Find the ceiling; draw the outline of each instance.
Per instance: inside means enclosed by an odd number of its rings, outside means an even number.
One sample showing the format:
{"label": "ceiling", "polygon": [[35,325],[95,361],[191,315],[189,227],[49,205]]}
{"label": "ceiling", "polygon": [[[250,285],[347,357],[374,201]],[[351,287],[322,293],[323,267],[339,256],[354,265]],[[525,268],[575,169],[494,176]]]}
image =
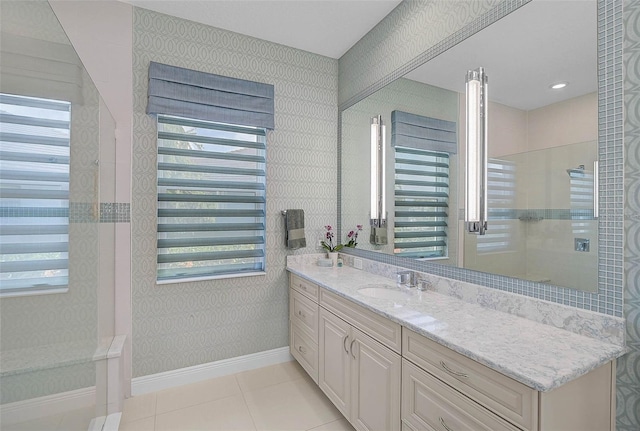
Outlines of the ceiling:
{"label": "ceiling", "polygon": [[400,0],[178,0],[121,0],[136,6],[239,33],[333,58],[338,59],[400,3]]}
{"label": "ceiling", "polygon": [[[529,110],[597,91],[597,2],[593,0],[536,0],[525,5],[405,76],[410,79],[459,92],[465,93],[465,72],[483,66],[488,77],[489,99],[521,110]],[[563,90],[550,90],[550,85],[561,81],[569,83]]]}
{"label": "ceiling", "polygon": [[[406,76],[411,79],[459,92],[465,92],[465,71],[483,66],[489,78],[490,99],[520,109],[528,110],[597,91],[596,70],[596,0],[537,0],[529,3],[452,48]],[[123,0],[133,5],[330,57],[338,59],[400,3],[400,0]],[[558,81],[566,81],[570,84],[561,91],[550,91],[549,85]]]}

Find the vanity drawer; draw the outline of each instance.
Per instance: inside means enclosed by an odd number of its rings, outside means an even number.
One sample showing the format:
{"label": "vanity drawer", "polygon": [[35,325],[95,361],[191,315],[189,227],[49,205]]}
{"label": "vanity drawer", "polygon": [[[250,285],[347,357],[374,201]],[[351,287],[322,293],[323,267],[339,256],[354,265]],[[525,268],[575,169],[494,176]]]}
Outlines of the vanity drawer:
{"label": "vanity drawer", "polygon": [[318,383],[318,346],[317,342],[313,342],[297,325],[291,322],[290,325],[290,352],[291,354],[312,378],[317,385]]}
{"label": "vanity drawer", "polygon": [[526,430],[537,429],[538,397],[538,392],[510,378],[488,368],[410,330],[403,328],[403,356],[464,394]]}
{"label": "vanity drawer", "polygon": [[458,431],[517,431],[518,428],[470,400],[439,380],[403,358],[402,377],[402,420],[410,429],[439,431],[448,429]]}
{"label": "vanity drawer", "polygon": [[316,302],[318,301],[318,293],[319,287],[315,284],[300,277],[294,274],[290,274],[290,286],[299,292],[308,297],[312,299]]}
{"label": "vanity drawer", "polygon": [[294,289],[290,289],[289,303],[290,309],[290,319],[292,323],[296,325],[308,335],[316,344],[318,340],[318,304],[314,302]]}
{"label": "vanity drawer", "polygon": [[365,308],[343,298],[324,289],[320,289],[320,303],[323,307],[362,331],[384,345],[398,353],[401,353],[401,346],[402,338],[400,325]]}

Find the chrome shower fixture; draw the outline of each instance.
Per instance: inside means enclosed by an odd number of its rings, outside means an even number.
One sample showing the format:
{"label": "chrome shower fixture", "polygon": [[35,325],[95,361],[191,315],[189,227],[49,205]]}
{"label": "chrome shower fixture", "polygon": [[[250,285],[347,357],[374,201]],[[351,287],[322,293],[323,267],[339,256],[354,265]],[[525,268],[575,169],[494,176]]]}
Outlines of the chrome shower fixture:
{"label": "chrome shower fixture", "polygon": [[576,168],[566,169],[567,172],[570,177],[584,177],[585,175],[585,165],[581,164]]}

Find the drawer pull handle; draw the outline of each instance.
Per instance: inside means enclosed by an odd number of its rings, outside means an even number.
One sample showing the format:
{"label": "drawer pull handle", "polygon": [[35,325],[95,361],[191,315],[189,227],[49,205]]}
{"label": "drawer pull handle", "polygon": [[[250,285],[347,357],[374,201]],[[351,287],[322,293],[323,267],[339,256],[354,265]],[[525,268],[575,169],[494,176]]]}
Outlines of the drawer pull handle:
{"label": "drawer pull handle", "polygon": [[444,370],[453,375],[456,376],[464,378],[468,378],[469,377],[467,374],[455,371],[449,368],[444,361],[440,361],[440,364]]}
{"label": "drawer pull handle", "polygon": [[302,288],[303,290],[307,290],[307,287],[301,283],[300,282],[299,287]]}
{"label": "drawer pull handle", "polygon": [[439,420],[441,424],[445,429],[447,431],[452,431],[451,428],[449,428],[442,417],[439,417]]}
{"label": "drawer pull handle", "polygon": [[348,339],[348,335],[345,335],[344,339],[343,340],[343,346],[346,353],[349,354],[349,351],[347,350],[346,343]]}
{"label": "drawer pull handle", "polygon": [[353,358],[356,359],[355,355],[353,351],[353,346],[356,341],[356,339],[354,339],[350,344],[350,345],[349,349]]}
{"label": "drawer pull handle", "polygon": [[301,312],[303,311],[299,310],[298,315],[302,317],[304,319],[306,319],[306,317],[304,313]]}
{"label": "drawer pull handle", "polygon": [[298,350],[301,352],[299,353],[306,354],[306,350],[302,347],[304,346],[300,346],[299,345]]}

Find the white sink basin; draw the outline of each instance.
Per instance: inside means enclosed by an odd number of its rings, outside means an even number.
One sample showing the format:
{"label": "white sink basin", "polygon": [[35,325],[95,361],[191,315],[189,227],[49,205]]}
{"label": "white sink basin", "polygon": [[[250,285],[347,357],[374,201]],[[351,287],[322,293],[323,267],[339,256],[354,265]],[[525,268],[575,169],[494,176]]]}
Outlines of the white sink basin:
{"label": "white sink basin", "polygon": [[399,300],[404,300],[409,299],[410,293],[399,289],[398,287],[390,285],[373,285],[358,289],[358,293],[368,297],[380,299]]}

